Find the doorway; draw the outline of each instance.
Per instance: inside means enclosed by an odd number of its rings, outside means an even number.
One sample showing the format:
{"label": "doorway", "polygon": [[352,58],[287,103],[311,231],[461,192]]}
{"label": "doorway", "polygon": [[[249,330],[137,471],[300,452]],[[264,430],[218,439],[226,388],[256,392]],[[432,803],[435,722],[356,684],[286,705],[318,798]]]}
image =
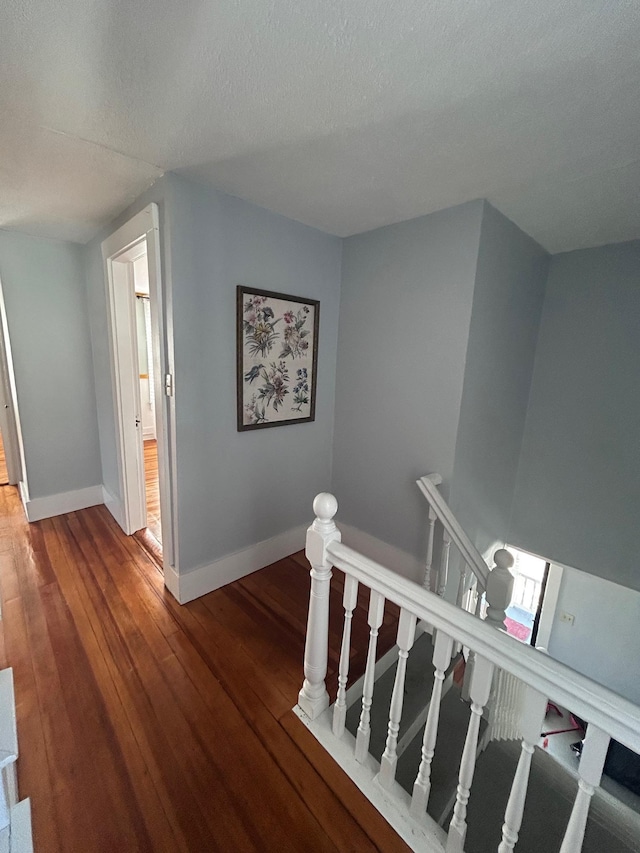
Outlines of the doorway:
{"label": "doorway", "polygon": [[164,568],[175,567],[173,524],[175,517],[172,488],[174,465],[168,436],[173,417],[172,348],[165,334],[165,310],[160,263],[158,215],[157,205],[151,204],[102,243],[109,314],[110,350],[120,494],[106,504],[127,536],[135,534]]}
{"label": "doorway", "polygon": [[512,601],[506,612],[505,625],[507,633],[536,648],[546,649],[555,613],[562,571],[561,567],[542,558],[510,546],[506,546],[514,558],[512,571],[514,578]]}
{"label": "doorway", "polygon": [[24,463],[24,453],[17,401],[17,396],[9,332],[2,286],[0,281],[0,485],[19,485],[24,495],[28,493],[26,478],[26,467]]}

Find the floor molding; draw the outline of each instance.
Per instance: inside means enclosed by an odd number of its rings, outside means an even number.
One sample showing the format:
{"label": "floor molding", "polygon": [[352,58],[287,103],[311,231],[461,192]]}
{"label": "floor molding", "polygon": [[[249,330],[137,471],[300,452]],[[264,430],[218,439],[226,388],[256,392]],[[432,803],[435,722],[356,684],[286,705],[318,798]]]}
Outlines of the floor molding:
{"label": "floor molding", "polygon": [[285,532],[219,559],[209,564],[179,575],[173,570],[165,566],[165,585],[178,601],[183,604],[267,566],[305,547],[306,525]]}
{"label": "floor molding", "polygon": [[102,485],[101,489],[102,495],[101,503],[103,503],[121,528],[124,530],[124,513],[122,504],[119,498],[115,497],[106,486]]}
{"label": "floor molding", "polygon": [[33,522],[98,505],[103,503],[103,486],[96,485],[81,489],[38,498],[26,498],[22,488],[21,493],[28,521]]}

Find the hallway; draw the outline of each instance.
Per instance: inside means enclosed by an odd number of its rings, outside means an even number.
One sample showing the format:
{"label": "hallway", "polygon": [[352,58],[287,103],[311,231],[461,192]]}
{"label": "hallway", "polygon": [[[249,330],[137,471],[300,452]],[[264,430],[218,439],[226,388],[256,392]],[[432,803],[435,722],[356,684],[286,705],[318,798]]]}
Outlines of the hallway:
{"label": "hallway", "polygon": [[[0,489],[0,590],[1,596],[0,665],[14,667],[20,753],[18,764],[20,797],[31,797],[35,848],[38,853],[124,851],[404,850],[404,845],[291,712],[301,683],[308,582],[304,556],[296,555],[182,607],[164,589],[160,572],[133,538],[124,536],[103,506],[28,525],[14,487]],[[354,671],[362,670],[367,634],[364,602],[354,619]],[[394,643],[395,623],[381,631],[381,643]],[[340,614],[340,578],[334,579],[335,613]],[[331,684],[335,684],[335,657],[330,660]],[[342,624],[331,625],[337,639]]]}

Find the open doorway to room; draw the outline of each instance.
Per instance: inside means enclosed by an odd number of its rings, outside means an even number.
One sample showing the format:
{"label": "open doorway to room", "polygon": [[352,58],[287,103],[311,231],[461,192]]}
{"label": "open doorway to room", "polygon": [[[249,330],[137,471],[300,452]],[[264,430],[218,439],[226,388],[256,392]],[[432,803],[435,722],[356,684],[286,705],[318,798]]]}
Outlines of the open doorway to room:
{"label": "open doorway to room", "polygon": [[169,425],[173,420],[173,377],[170,341],[166,337],[160,266],[158,215],[157,206],[152,204],[103,242],[110,330],[110,350],[116,425],[117,455],[120,494],[105,502],[126,534],[135,535],[165,570],[175,568],[173,521],[175,517],[172,487],[173,455],[168,439]]}
{"label": "open doorway to room", "polygon": [[555,613],[562,568],[542,558],[511,546],[507,546],[515,561],[512,570],[515,577],[512,601],[506,612],[505,625],[508,633],[536,648],[546,649]]}

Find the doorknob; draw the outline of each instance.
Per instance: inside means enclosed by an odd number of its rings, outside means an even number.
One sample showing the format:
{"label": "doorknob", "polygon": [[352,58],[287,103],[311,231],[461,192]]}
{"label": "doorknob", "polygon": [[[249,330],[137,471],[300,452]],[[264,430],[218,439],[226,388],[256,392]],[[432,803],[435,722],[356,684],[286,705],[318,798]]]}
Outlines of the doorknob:
{"label": "doorknob", "polygon": [[141,422],[141,419],[137,417],[136,416],[135,423],[136,427],[140,427],[139,426]]}

